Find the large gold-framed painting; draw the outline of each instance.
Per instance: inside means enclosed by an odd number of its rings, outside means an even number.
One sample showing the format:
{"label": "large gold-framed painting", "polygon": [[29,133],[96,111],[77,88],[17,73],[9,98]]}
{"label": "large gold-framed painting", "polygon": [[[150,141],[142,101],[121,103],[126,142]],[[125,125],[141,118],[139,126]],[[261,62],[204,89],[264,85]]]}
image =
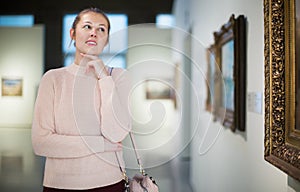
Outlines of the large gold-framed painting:
{"label": "large gold-framed painting", "polygon": [[300,181],[300,121],[299,123],[300,115],[300,66],[299,56],[300,48],[299,40],[300,32],[300,0],[264,0],[264,12],[265,46],[264,50],[265,54],[265,148],[264,155],[266,160],[292,177]]}

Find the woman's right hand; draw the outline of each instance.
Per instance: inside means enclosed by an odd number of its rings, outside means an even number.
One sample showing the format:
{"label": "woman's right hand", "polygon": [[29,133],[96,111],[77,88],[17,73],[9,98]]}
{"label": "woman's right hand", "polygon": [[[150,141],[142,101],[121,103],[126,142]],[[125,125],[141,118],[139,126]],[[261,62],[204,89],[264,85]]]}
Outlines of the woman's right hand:
{"label": "woman's right hand", "polygon": [[81,53],[81,56],[83,56],[85,60],[81,60],[84,62],[88,62],[86,64],[86,72],[88,73],[92,70],[95,76],[98,80],[107,76],[108,76],[107,68],[103,62],[99,57],[92,55]]}
{"label": "woman's right hand", "polygon": [[104,151],[107,152],[114,152],[121,151],[122,149],[122,145],[119,141],[119,143],[113,143],[107,139],[105,137],[104,139]]}

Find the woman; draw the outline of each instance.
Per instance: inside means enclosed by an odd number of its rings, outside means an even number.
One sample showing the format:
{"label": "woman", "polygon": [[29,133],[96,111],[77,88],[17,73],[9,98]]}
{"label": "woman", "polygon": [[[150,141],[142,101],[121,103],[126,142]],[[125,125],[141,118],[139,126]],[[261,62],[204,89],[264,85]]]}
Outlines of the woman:
{"label": "woman", "polygon": [[75,19],[70,31],[70,35],[76,48],[74,63],[69,66],[51,70],[45,73],[41,80],[37,97],[32,128],[32,141],[34,150],[37,155],[46,157],[43,186],[45,191],[106,191],[120,192],[124,190],[124,183],[118,160],[124,166],[121,141],[125,138],[130,130],[130,116],[128,110],[128,104],[129,84],[127,71],[120,69],[114,69],[106,67],[99,57],[103,49],[107,45],[110,27],[110,23],[106,15],[96,8],[82,10]]}

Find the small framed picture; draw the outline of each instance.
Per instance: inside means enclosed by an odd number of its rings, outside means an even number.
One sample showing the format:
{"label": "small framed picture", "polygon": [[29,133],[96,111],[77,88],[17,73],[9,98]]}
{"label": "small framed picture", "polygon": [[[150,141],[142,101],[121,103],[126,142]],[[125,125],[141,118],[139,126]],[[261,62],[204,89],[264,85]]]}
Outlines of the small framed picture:
{"label": "small framed picture", "polygon": [[22,96],[23,94],[23,79],[20,77],[2,77],[1,83],[2,87],[1,92],[3,97],[4,96]]}
{"label": "small framed picture", "polygon": [[150,79],[145,82],[146,84],[146,99],[172,99],[173,97],[173,90],[168,83],[165,82],[167,81],[163,81],[154,79]]}

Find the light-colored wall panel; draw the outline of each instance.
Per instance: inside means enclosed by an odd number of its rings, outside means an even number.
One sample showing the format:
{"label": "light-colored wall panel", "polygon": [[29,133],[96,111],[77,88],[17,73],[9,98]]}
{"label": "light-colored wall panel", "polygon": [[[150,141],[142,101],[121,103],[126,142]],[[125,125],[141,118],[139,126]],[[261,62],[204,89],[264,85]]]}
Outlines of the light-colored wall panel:
{"label": "light-colored wall panel", "polygon": [[0,127],[31,127],[34,105],[38,84],[43,73],[44,57],[44,26],[35,26],[30,28],[4,27],[0,28],[0,78],[19,77],[23,78],[23,92],[22,96],[0,96]]}

